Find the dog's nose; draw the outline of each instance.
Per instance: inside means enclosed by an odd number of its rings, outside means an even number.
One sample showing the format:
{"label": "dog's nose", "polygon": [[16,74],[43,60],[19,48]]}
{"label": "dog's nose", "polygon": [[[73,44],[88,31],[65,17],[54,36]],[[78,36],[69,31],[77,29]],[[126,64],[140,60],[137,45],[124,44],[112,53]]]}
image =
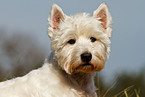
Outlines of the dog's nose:
{"label": "dog's nose", "polygon": [[82,62],[86,62],[86,63],[90,61],[91,61],[92,57],[92,54],[87,52],[82,54],[81,53],[81,58]]}

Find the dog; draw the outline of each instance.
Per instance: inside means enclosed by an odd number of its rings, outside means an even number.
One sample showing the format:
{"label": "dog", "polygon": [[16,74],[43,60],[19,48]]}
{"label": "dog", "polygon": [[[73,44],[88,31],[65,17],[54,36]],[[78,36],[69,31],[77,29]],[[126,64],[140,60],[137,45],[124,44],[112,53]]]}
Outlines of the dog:
{"label": "dog", "polygon": [[50,26],[48,28],[48,34],[51,40],[51,48],[53,53],[49,60],[40,68],[32,71],[23,77],[19,77],[14,79],[5,81],[0,83],[0,97],[97,97],[96,88],[94,84],[94,80],[95,74],[104,68],[105,62],[108,59],[110,51],[110,39],[112,30],[111,26],[112,22],[112,18],[107,7],[106,3],[102,3],[98,8],[98,9],[94,11],[93,16],[91,16],[87,13],[80,13],[73,16],[67,16],[57,4],[53,4],[48,21]]}

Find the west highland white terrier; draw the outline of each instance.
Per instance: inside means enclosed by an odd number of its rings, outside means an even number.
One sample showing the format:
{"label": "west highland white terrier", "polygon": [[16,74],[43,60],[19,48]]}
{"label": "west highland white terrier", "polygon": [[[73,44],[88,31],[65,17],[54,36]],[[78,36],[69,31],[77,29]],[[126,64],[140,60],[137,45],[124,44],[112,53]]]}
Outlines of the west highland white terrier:
{"label": "west highland white terrier", "polygon": [[45,62],[41,68],[32,71],[26,75],[22,77],[20,77],[0,83],[0,97],[97,97],[96,90],[94,83],[95,72],[100,70],[104,68],[105,61],[108,59],[110,50],[110,44],[111,30],[112,18],[109,12],[107,5],[104,3],[102,3],[97,10],[95,10],[91,18],[88,13],[83,13],[77,14],[73,16],[69,16],[65,15],[60,7],[54,4],[52,7],[49,19],[48,20],[50,25],[48,34],[51,39],[51,47],[54,54],[51,58],[53,58],[49,62]]}

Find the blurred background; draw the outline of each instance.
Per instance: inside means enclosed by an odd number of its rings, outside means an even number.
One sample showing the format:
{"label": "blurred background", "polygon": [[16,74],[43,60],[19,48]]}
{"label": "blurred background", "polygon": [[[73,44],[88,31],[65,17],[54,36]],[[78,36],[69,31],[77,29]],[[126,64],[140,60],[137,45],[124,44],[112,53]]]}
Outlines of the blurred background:
{"label": "blurred background", "polygon": [[59,5],[63,10],[65,14],[69,15],[73,15],[77,13],[84,12],[90,13],[91,16],[96,9],[102,2],[106,2],[109,7],[111,14],[113,18],[113,29],[111,41],[112,41],[111,48],[111,52],[109,60],[107,61],[105,67],[101,72],[97,73],[96,80],[96,84],[99,90],[99,95],[107,95],[104,97],[110,97],[116,95],[123,97],[125,95],[120,92],[126,89],[128,93],[131,97],[135,96],[135,93],[139,94],[141,97],[145,96],[145,56],[144,58],[145,52],[145,18],[145,0],[100,0],[40,0],[0,0],[0,81],[1,81],[23,75],[27,73],[33,69],[40,67],[43,63],[44,59],[48,57],[51,52],[50,40],[47,34],[47,28],[48,26],[47,19],[50,13],[51,5],[55,3]]}

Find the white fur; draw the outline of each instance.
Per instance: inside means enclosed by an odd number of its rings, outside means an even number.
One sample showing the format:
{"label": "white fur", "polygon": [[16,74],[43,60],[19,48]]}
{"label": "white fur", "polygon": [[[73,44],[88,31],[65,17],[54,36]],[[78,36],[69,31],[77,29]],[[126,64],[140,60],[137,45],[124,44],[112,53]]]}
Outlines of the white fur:
{"label": "white fur", "polygon": [[[49,23],[50,25],[49,29],[49,33],[48,33],[51,39],[51,46],[54,53],[54,55],[49,62],[50,63],[45,63],[42,67],[36,70],[31,71],[30,73],[22,77],[21,77],[3,82],[0,83],[0,97],[96,97],[96,89],[94,84],[94,80],[95,72],[100,70],[104,68],[105,61],[108,59],[110,50],[110,46],[111,28],[112,18],[109,12],[107,5],[104,3],[100,5],[100,6],[94,13],[93,17],[90,17],[90,15],[86,13],[83,13],[77,14],[73,16],[69,16],[65,15],[60,7],[56,5],[53,5],[49,19]],[[82,54],[86,52],[88,52],[92,54],[92,58],[89,63],[91,65],[87,66],[83,66],[84,62],[82,62],[81,55]],[[102,25],[101,24],[102,22],[99,17],[97,17],[100,11],[104,10],[106,16],[106,24],[104,29]],[[72,40],[71,39],[75,40],[75,44],[69,44],[68,40]],[[93,42],[91,41],[91,37],[93,37],[97,39],[97,40]]]}
{"label": "white fur", "polygon": [[75,91],[77,91],[77,89],[73,85],[69,80],[65,78],[65,73],[58,70],[60,69],[56,68],[51,64],[45,63],[43,67],[36,70],[31,71],[29,74],[25,75],[25,76],[10,80],[3,82],[0,83],[0,97],[68,97],[69,94],[69,97],[78,97],[79,95],[83,95],[83,92],[80,91],[80,93]]}

